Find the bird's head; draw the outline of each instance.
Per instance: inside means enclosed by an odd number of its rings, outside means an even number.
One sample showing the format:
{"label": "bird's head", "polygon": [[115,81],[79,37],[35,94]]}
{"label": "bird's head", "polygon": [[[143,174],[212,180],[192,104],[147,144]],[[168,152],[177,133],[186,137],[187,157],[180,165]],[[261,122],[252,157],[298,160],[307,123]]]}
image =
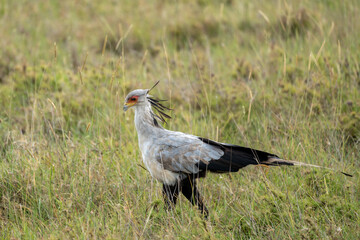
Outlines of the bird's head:
{"label": "bird's head", "polygon": [[142,105],[143,104],[147,102],[147,95],[149,91],[149,89],[138,89],[131,92],[126,96],[125,101],[123,108],[124,112],[125,111],[134,106]]}
{"label": "bird's head", "polygon": [[153,117],[158,119],[162,122],[166,122],[165,118],[172,118],[163,111],[167,110],[173,110],[161,104],[160,102],[166,100],[161,100],[153,98],[148,94],[159,82],[158,80],[152,88],[148,89],[138,89],[131,92],[126,96],[125,101],[123,108],[124,111],[126,111],[130,108],[134,106],[143,106],[147,104],[149,104],[154,108],[156,109],[158,114],[156,114],[152,111],[150,111],[150,113]]}

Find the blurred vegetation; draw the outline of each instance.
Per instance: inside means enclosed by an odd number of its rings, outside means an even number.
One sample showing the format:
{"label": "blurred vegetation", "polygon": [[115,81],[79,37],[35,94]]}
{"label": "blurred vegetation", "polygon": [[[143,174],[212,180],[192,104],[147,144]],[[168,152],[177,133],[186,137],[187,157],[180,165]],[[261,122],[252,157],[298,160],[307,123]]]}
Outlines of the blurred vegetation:
{"label": "blurred vegetation", "polygon": [[[232,0],[162,1],[88,1],[52,0],[48,1],[0,0],[0,235],[2,239],[135,238],[155,239],[194,238],[229,239],[358,239],[360,235],[360,184],[359,180],[360,138],[360,38],[360,3],[356,0],[332,1],[236,1]],[[173,120],[165,127],[217,140],[266,150],[287,158],[329,167],[355,175],[349,179],[336,172],[299,168],[272,168],[268,170],[251,166],[233,175],[210,175],[199,183],[210,210],[210,220],[203,220],[183,197],[174,212],[166,212],[163,208],[161,186],[143,169],[131,110],[125,114],[121,111],[124,98],[130,90],[151,87],[158,80],[162,80],[153,94],[163,99],[169,99]]]}

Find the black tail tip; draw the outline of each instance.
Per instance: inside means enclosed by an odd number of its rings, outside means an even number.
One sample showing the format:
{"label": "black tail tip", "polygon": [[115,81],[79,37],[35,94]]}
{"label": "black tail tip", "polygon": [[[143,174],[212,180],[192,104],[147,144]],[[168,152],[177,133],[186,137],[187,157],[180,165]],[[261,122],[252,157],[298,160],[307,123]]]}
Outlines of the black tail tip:
{"label": "black tail tip", "polygon": [[353,177],[353,175],[343,172],[340,172],[346,176],[351,177]]}

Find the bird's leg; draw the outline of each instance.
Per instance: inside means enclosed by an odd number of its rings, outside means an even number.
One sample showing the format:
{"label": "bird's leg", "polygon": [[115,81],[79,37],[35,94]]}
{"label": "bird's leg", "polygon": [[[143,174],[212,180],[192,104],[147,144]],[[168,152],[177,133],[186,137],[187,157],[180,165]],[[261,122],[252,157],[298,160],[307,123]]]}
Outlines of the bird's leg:
{"label": "bird's leg", "polygon": [[166,208],[169,210],[176,205],[177,200],[179,192],[179,185],[177,182],[174,186],[163,184],[163,189],[162,191],[164,196],[164,200],[166,205]]}
{"label": "bird's leg", "polygon": [[202,199],[197,189],[195,179],[191,179],[191,178],[189,175],[186,179],[182,180],[181,185],[181,190],[183,194],[192,204],[197,206],[201,212],[205,217],[206,219],[208,216],[208,211],[202,200]]}

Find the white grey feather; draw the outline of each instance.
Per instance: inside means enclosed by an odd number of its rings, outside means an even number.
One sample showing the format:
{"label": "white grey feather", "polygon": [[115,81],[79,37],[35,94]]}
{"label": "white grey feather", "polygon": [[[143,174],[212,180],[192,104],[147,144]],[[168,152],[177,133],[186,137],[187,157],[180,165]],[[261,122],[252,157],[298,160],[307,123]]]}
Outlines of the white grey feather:
{"label": "white grey feather", "polygon": [[135,124],[138,135],[138,141],[142,156],[143,161],[146,167],[154,178],[168,185],[174,185],[179,180],[185,178],[187,173],[191,174],[195,174],[199,172],[197,165],[201,160],[205,164],[210,161],[219,159],[224,153],[221,149],[205,143],[195,136],[178,132],[166,130],[159,125],[154,124],[154,119],[152,113],[151,105],[147,100],[147,90],[136,90],[128,94],[127,99],[135,94],[141,97],[141,104],[134,105],[135,113]]}

